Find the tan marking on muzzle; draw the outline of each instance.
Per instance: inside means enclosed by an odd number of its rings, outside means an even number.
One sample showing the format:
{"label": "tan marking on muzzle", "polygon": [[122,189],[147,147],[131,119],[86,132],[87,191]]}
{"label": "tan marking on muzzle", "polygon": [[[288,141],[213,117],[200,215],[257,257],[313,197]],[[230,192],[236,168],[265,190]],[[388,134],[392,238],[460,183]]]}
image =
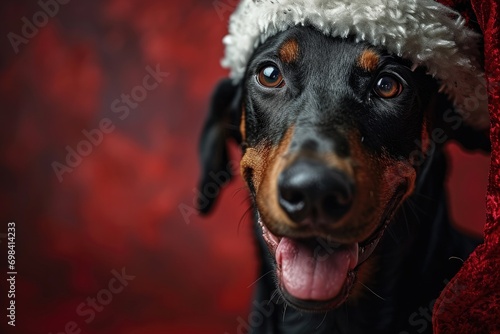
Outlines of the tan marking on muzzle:
{"label": "tan marking on muzzle", "polygon": [[273,147],[273,146],[262,144],[255,147],[248,147],[240,163],[242,175],[245,175],[247,170],[251,171],[252,175],[252,179],[256,192],[259,193],[262,183],[276,166],[277,162],[279,162],[286,151],[290,143],[293,130],[292,126],[286,133],[278,145]]}
{"label": "tan marking on muzzle", "polygon": [[241,164],[242,171],[251,170],[253,183],[255,188],[257,205],[262,216],[270,214],[274,217],[278,217],[279,221],[285,224],[294,225],[284,213],[279,206],[277,192],[277,184],[278,176],[288,160],[286,154],[289,148],[294,130],[291,126],[287,131],[277,146],[271,147],[263,145],[255,148],[248,148],[242,159]]}

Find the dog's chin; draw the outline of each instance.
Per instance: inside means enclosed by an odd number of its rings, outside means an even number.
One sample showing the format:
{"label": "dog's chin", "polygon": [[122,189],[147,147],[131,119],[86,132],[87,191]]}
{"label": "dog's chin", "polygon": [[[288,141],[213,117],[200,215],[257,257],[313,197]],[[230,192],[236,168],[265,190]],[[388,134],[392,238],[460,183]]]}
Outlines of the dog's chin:
{"label": "dog's chin", "polygon": [[315,312],[327,311],[338,307],[346,301],[356,281],[356,273],[360,266],[366,261],[376,248],[396,208],[401,201],[402,196],[398,195],[393,198],[381,219],[377,229],[366,239],[358,243],[346,244],[331,243],[321,238],[300,239],[284,237],[279,237],[270,232],[260,217],[258,221],[262,231],[262,236],[275,260],[277,283],[282,296],[288,305],[300,310]]}

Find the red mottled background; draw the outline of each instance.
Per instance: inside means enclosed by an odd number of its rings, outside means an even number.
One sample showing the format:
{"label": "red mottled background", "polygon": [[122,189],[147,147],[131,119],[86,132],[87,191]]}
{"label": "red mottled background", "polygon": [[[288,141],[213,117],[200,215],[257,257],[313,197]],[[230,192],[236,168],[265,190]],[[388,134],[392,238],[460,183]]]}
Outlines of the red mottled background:
{"label": "red mottled background", "polygon": [[[176,2],[155,0],[73,0],[64,5],[16,52],[9,39],[9,33],[22,34],[24,16],[29,22],[43,8],[33,1],[2,1],[0,8],[0,183],[1,312],[1,333],[64,333],[69,322],[83,333],[236,333],[238,316],[246,317],[257,267],[248,219],[241,219],[248,205],[241,181],[234,182],[224,193],[215,213],[207,219],[191,214],[182,216],[179,206],[192,207],[198,172],[197,142],[212,87],[228,73],[218,65],[223,53],[221,41],[234,0],[185,0]],[[464,228],[480,234],[484,221],[484,201],[488,164],[487,157],[462,153],[456,146],[450,146],[453,173],[450,179],[450,194],[454,218]],[[96,130],[103,118],[109,118],[115,127],[71,173],[63,173],[61,183],[53,169],[53,162],[65,163],[68,146],[74,150],[85,137],[82,131]],[[15,329],[6,325],[6,234],[8,221],[16,221],[17,316]],[[148,65],[170,74],[123,120],[110,108],[113,101],[142,83]],[[136,277],[87,323],[87,317],[78,314],[77,308],[107,288],[115,269]],[[239,159],[235,148],[234,159]]]}

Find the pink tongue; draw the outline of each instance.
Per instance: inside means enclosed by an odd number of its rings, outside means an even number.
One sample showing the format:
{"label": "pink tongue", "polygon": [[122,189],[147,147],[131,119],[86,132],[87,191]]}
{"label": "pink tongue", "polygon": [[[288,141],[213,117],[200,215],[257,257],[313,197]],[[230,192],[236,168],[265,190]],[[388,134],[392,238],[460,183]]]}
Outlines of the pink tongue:
{"label": "pink tongue", "polygon": [[347,279],[348,271],[354,269],[357,264],[358,258],[358,245],[354,244],[341,247],[337,249],[330,249],[326,250],[318,246],[316,252],[314,248],[288,238],[282,238],[276,250],[276,260],[279,268],[281,268],[281,281],[284,287],[289,294],[296,298],[306,300],[327,301],[335,298],[339,294]]}

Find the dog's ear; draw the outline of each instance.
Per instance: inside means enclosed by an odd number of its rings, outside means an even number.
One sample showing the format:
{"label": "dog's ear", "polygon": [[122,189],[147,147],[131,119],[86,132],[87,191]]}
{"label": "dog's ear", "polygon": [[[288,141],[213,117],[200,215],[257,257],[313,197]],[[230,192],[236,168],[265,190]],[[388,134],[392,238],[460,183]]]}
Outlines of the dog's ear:
{"label": "dog's ear", "polygon": [[201,166],[201,175],[199,183],[197,206],[199,211],[203,214],[207,214],[210,211],[214,204],[222,187],[229,182],[232,176],[232,168],[229,160],[228,147],[227,145],[229,140],[235,140],[239,145],[241,142],[241,135],[239,129],[239,125],[241,118],[241,85],[235,84],[229,79],[224,79],[218,85],[213,94],[209,109],[209,113],[204,126],[200,140],[199,146],[199,150]]}

